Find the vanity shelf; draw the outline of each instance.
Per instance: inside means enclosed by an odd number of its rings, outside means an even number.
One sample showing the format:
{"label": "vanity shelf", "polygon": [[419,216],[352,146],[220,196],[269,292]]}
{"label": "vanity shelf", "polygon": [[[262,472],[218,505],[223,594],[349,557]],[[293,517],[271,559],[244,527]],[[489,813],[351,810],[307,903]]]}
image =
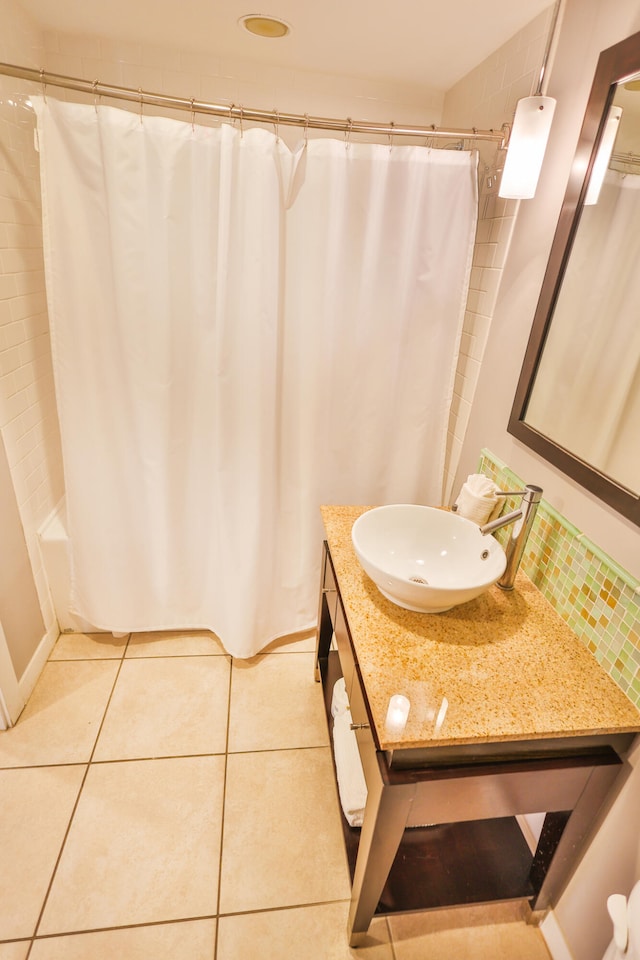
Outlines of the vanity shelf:
{"label": "vanity shelf", "polygon": [[[386,914],[492,901],[498,899],[531,899],[536,893],[530,879],[533,856],[514,817],[410,828],[405,831],[392,865],[375,913]],[[330,651],[328,657],[320,665],[330,737],[332,732],[331,701],[333,686],[342,675],[337,651]],[[350,827],[341,810],[341,820],[351,879],[353,884],[361,830],[357,827]]]}
{"label": "vanity shelf", "polygon": [[[640,724],[640,715],[614,685],[607,691],[623,719],[586,732],[564,725],[552,736],[537,737],[524,726],[520,737],[480,737],[470,724],[466,738],[455,715],[436,736],[433,726],[411,727],[395,741],[389,741],[383,722],[390,689],[399,693],[402,687],[383,685],[410,672],[415,692],[422,678],[415,673],[424,648],[425,684],[433,688],[432,663],[448,643],[453,654],[460,655],[461,637],[469,644],[468,623],[452,618],[406,613],[382,598],[359,567],[347,535],[354,517],[367,508],[322,508],[341,511],[335,524],[324,514],[328,537],[324,543],[316,654],[316,678],[323,685],[327,722],[332,733],[331,700],[335,681],[344,678],[368,792],[363,828],[351,828],[343,816],[343,830],[352,883],[349,935],[351,946],[361,945],[374,915],[516,899],[529,904],[535,919],[558,899],[590,828],[624,762]],[[545,817],[537,848],[532,853],[516,817],[543,812]],[[502,618],[500,638],[507,635],[501,603],[511,603],[517,613],[515,631],[522,631],[522,601],[514,598],[492,600]],[[476,654],[488,671],[489,655],[478,640]],[[543,702],[550,692],[540,684],[537,693]],[[429,644],[428,630],[435,630],[437,646]],[[455,631],[443,639],[442,630]]]}

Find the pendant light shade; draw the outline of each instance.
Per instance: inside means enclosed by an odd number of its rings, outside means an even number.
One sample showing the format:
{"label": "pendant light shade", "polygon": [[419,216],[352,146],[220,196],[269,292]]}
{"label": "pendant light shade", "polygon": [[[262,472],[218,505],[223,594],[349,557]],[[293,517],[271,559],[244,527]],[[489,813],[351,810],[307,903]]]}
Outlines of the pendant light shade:
{"label": "pendant light shade", "polygon": [[528,199],[534,197],[545,152],[556,104],[554,98],[538,95],[518,100],[515,116],[508,145],[506,160],[499,191],[499,197],[514,199]]}

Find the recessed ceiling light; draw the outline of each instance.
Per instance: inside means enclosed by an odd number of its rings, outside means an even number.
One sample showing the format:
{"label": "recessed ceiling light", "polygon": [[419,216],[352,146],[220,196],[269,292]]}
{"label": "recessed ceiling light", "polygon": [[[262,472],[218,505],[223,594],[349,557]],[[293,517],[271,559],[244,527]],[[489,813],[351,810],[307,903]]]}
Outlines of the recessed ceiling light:
{"label": "recessed ceiling light", "polygon": [[286,36],[290,31],[290,27],[286,22],[274,17],[256,14],[243,16],[238,22],[241,26],[254,35],[266,38],[280,38]]}

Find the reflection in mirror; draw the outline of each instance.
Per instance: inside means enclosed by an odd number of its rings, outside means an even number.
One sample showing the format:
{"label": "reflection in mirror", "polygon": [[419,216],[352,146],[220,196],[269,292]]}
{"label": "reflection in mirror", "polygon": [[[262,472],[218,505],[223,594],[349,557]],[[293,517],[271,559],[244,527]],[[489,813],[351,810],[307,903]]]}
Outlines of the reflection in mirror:
{"label": "reflection in mirror", "polygon": [[[640,301],[640,52],[640,32],[601,52],[595,75],[539,299],[508,426],[509,432],[636,524],[640,525],[640,328],[637,308]],[[614,128],[615,137],[600,193],[592,189],[608,129]]]}
{"label": "reflection in mirror", "polygon": [[619,85],[612,105],[622,111],[609,165],[596,203],[584,208],[524,417],[528,424],[633,493],[640,494],[640,445],[637,441],[640,425],[640,324],[637,319],[640,296],[640,78]]}

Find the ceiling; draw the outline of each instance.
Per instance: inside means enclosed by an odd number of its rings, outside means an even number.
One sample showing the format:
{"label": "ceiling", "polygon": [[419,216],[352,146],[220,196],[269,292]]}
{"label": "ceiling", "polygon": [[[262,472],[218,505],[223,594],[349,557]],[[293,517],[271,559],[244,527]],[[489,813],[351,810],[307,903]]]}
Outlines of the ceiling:
{"label": "ceiling", "polygon": [[[552,0],[344,0],[211,0],[98,0],[18,0],[40,27],[69,34],[97,36],[119,41],[167,46],[187,51],[244,58],[289,68],[419,85],[445,91],[552,3]],[[268,40],[253,36],[238,26],[240,16],[256,13],[278,17],[291,24],[291,33],[285,38]]]}

